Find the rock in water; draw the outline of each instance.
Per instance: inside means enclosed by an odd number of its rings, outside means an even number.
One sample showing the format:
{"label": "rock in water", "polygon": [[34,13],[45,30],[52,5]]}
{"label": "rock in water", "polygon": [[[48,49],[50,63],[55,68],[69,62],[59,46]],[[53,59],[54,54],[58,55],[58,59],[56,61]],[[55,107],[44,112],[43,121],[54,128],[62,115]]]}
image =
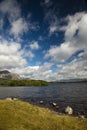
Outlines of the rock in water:
{"label": "rock in water", "polygon": [[41,100],[40,103],[41,104],[43,104],[45,102]]}
{"label": "rock in water", "polygon": [[73,113],[73,109],[69,106],[67,106],[65,110],[65,111],[68,115],[72,115]]}
{"label": "rock in water", "polygon": [[54,101],[52,104],[55,108],[57,105]]}

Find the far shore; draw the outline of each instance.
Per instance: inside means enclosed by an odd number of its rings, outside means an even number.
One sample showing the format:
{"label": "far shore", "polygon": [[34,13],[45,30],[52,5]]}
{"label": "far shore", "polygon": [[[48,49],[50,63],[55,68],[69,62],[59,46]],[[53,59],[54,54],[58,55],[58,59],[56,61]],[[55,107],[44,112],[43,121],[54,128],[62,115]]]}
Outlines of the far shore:
{"label": "far shore", "polygon": [[4,79],[0,79],[0,86],[13,86],[11,87],[20,86],[47,86],[50,84],[46,81],[40,80],[32,80],[24,79],[16,80]]}
{"label": "far shore", "polygon": [[19,88],[19,86],[22,87],[26,86],[24,87],[28,87],[41,86],[39,87],[44,86],[49,86],[51,84],[61,84],[74,83],[83,83],[87,82],[87,80],[82,80],[68,81],[54,81],[50,82],[41,80],[37,80],[23,79],[16,80],[4,79],[0,79],[0,87],[9,87],[7,86],[16,87],[18,86]]}

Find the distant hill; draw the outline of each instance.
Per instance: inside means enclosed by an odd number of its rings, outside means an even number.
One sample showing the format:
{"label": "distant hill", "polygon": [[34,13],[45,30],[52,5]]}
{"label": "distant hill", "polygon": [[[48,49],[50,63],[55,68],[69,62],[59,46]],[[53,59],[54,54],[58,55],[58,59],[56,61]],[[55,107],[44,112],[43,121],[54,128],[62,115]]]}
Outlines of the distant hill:
{"label": "distant hill", "polygon": [[14,80],[21,79],[21,78],[18,74],[12,73],[7,70],[2,70],[4,71],[0,71],[0,79],[10,79]]}
{"label": "distant hill", "polygon": [[54,82],[63,83],[71,83],[76,82],[74,83],[83,82],[87,82],[87,81],[86,77],[85,79],[68,79],[56,81]]}
{"label": "distant hill", "polygon": [[6,74],[11,73],[7,70],[3,70],[5,71],[0,71],[0,74]]}

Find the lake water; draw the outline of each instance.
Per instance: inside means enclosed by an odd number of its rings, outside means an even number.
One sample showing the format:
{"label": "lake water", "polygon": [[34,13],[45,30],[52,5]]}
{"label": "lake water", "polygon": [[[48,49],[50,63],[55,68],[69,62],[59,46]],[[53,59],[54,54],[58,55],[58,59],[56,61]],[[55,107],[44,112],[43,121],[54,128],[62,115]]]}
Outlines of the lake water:
{"label": "lake water", "polygon": [[[85,83],[62,83],[52,84],[48,86],[34,87],[0,87],[0,98],[3,99],[9,97],[15,97],[25,101],[27,101],[33,104],[35,104],[43,107],[44,106],[59,112],[64,112],[64,110],[68,105],[72,107],[74,111],[74,114],[78,115],[77,114],[79,113],[85,115],[87,118],[87,82],[83,82]],[[51,103],[53,102],[58,103],[56,104],[60,107],[58,109],[54,108]],[[40,101],[44,101],[44,103],[42,104],[40,104]]]}

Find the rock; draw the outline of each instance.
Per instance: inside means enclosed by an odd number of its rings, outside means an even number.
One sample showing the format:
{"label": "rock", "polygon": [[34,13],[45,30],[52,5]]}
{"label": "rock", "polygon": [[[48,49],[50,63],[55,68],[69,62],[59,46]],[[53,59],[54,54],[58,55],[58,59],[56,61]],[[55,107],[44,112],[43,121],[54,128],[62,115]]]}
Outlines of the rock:
{"label": "rock", "polygon": [[13,98],[13,100],[19,100],[17,98]]}
{"label": "rock", "polygon": [[59,109],[59,106],[57,104],[56,109]]}
{"label": "rock", "polygon": [[6,100],[12,100],[12,98],[6,98]]}
{"label": "rock", "polygon": [[65,110],[65,111],[68,115],[72,115],[73,113],[73,109],[69,106],[67,106]]}
{"label": "rock", "polygon": [[5,99],[7,100],[19,100],[17,98],[9,97],[7,98]]}
{"label": "rock", "polygon": [[57,105],[54,101],[52,104],[55,108]]}
{"label": "rock", "polygon": [[84,115],[80,115],[78,116],[82,119],[85,119],[85,116]]}
{"label": "rock", "polygon": [[40,103],[41,104],[43,104],[45,102],[41,100]]}
{"label": "rock", "polygon": [[17,74],[16,73],[12,73],[6,70],[2,71],[0,71],[0,79],[4,79],[17,80],[21,79],[21,77]]}

